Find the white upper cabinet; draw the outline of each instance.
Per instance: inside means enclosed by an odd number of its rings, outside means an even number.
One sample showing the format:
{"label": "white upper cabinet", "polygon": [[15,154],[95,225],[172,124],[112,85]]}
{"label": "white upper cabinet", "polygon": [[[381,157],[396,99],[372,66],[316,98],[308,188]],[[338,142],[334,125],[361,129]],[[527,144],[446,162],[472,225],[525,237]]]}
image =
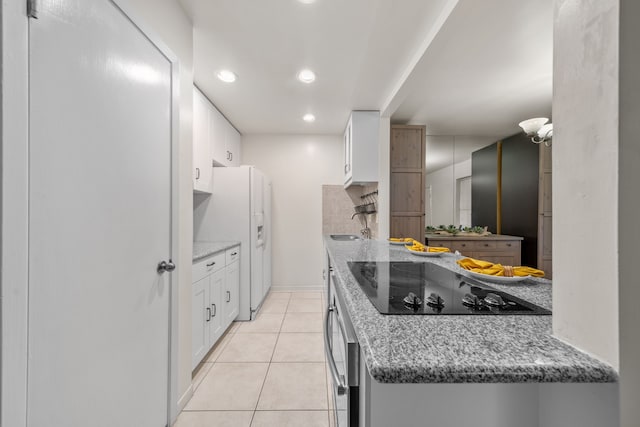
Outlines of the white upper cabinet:
{"label": "white upper cabinet", "polygon": [[241,135],[233,126],[199,90],[194,87],[194,121],[193,125],[194,133],[194,191],[211,193],[212,181],[212,166],[240,166],[240,155]]}
{"label": "white upper cabinet", "polygon": [[380,116],[378,111],[353,111],[345,130],[343,146],[344,152],[344,184],[345,188],[351,185],[362,185],[378,182],[378,140]]}
{"label": "white upper cabinet", "polygon": [[240,166],[241,148],[241,135],[233,126],[229,125],[227,129],[226,138],[226,154],[228,161],[228,166]]}
{"label": "white upper cabinet", "polygon": [[200,91],[194,88],[193,93],[193,168],[192,172],[193,182],[193,188],[195,192],[211,193],[212,189],[212,165],[211,146],[209,140],[210,127],[208,118],[209,102]]}
{"label": "white upper cabinet", "polygon": [[209,125],[212,130],[210,134],[210,142],[212,149],[212,158],[215,165],[220,166],[227,166],[223,160],[226,158],[226,139],[227,127],[230,126],[224,116],[215,108],[211,108],[209,116]]}
{"label": "white upper cabinet", "polygon": [[210,118],[210,126],[213,126],[212,138],[213,156],[214,163],[218,166],[240,166],[240,142],[241,138],[240,134],[224,117],[217,109],[213,108]]}

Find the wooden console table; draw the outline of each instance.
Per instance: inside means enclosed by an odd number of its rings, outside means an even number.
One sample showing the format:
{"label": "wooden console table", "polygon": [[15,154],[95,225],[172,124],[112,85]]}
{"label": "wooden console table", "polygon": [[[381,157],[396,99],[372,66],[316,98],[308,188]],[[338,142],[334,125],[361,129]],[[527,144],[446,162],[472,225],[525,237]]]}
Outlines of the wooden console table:
{"label": "wooden console table", "polygon": [[504,265],[517,266],[521,265],[521,244],[523,237],[503,235],[492,235],[481,237],[459,236],[461,237],[446,236],[434,234],[425,234],[425,241],[428,246],[441,247],[447,247],[453,252],[457,250],[464,256],[487,261]]}

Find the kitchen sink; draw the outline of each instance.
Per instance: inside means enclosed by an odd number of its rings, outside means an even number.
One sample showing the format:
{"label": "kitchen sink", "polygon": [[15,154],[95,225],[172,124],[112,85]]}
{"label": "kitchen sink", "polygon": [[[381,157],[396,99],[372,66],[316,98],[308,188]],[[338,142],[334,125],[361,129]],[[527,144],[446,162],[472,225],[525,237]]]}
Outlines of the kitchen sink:
{"label": "kitchen sink", "polygon": [[362,238],[356,235],[331,234],[330,237],[331,239],[339,241],[347,241],[362,240]]}

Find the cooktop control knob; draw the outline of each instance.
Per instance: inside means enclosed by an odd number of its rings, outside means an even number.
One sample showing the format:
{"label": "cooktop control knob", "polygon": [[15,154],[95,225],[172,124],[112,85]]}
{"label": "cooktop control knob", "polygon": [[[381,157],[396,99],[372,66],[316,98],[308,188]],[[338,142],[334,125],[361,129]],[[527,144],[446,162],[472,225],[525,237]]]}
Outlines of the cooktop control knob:
{"label": "cooktop control knob", "polygon": [[412,292],[408,292],[410,293],[403,299],[403,302],[407,305],[411,307],[418,307],[422,304],[422,300]]}
{"label": "cooktop control knob", "polygon": [[431,293],[426,299],[428,305],[438,307],[443,307],[444,305],[444,299],[439,296],[439,295],[435,293]]}
{"label": "cooktop control knob", "polygon": [[476,295],[470,293],[466,293],[462,299],[462,303],[467,306],[474,307],[474,308],[483,306],[482,305],[482,300]]}
{"label": "cooktop control knob", "polygon": [[487,294],[484,299],[484,302],[488,305],[496,307],[501,307],[506,305],[506,303],[500,295],[493,293],[487,293]]}

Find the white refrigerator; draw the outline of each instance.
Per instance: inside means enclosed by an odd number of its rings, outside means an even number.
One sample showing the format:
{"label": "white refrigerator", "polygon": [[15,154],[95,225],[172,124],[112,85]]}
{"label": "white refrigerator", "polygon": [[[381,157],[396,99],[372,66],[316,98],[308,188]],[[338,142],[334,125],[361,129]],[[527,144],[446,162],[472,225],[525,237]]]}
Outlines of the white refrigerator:
{"label": "white refrigerator", "polygon": [[215,241],[240,241],[240,306],[237,320],[253,320],[271,286],[271,244],[270,240],[271,222],[271,184],[269,179],[259,170],[252,166],[241,166],[237,167],[216,167],[213,171],[213,186],[206,227],[210,228],[208,233]]}

